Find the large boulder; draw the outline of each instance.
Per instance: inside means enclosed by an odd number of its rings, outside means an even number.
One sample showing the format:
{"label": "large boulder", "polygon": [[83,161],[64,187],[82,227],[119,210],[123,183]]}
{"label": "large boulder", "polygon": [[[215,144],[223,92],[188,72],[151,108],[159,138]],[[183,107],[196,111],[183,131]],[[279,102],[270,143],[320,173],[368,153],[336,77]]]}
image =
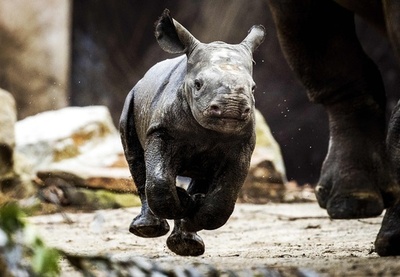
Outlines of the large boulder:
{"label": "large boulder", "polygon": [[24,198],[34,193],[34,188],[30,182],[29,178],[25,178],[27,176],[18,155],[15,152],[15,125],[17,118],[17,112],[14,98],[10,93],[0,88],[0,101],[1,105],[0,110],[0,194],[7,197],[16,198]]}
{"label": "large boulder", "polygon": [[260,112],[256,109],[255,113],[256,123],[256,145],[251,160],[249,172],[239,196],[239,201],[243,202],[258,203],[265,203],[271,201],[279,202],[283,201],[286,189],[285,185],[287,182],[284,163],[279,145],[274,138],[264,118]]}
{"label": "large boulder", "polygon": [[3,180],[13,172],[14,157],[13,155],[15,143],[14,128],[17,116],[16,110],[15,101],[11,94],[4,90],[0,89],[0,101],[1,105],[0,110],[0,180]]}
{"label": "large boulder", "polygon": [[[87,107],[69,107],[58,110],[44,112],[26,118],[16,123],[16,149],[30,165],[33,178],[39,189],[38,194],[41,199],[56,205],[56,209],[61,206],[68,206],[74,209],[98,209],[124,207],[138,204],[138,199],[133,193],[135,188],[124,156],[119,134],[112,121],[111,116],[107,108],[103,106],[91,106]],[[42,206],[42,211],[46,212],[54,210],[54,206]]]}
{"label": "large boulder", "polygon": [[118,191],[132,191],[133,186],[127,166],[123,156],[123,151],[118,131],[113,124],[110,113],[105,106],[90,106],[88,107],[69,107],[54,111],[49,111],[25,118],[16,124],[16,148],[19,153],[23,154],[30,163],[34,172],[43,182],[48,183],[60,179],[72,184],[84,187],[101,188]]}
{"label": "large boulder", "polygon": [[285,166],[280,147],[274,138],[267,123],[260,112],[256,109],[256,145],[251,160],[249,172],[239,196],[239,202],[243,202],[261,204],[272,202],[311,202],[316,201],[313,188],[309,185],[305,185],[299,186],[297,182],[293,181],[288,182],[286,177]]}
{"label": "large boulder", "polygon": [[16,143],[17,151],[24,154],[30,161],[35,169],[40,169],[47,168],[50,164],[70,158],[76,157],[81,154],[85,153],[91,148],[102,143],[107,139],[118,134],[116,129],[112,122],[107,108],[103,106],[90,106],[88,107],[69,107],[58,110],[43,112],[26,118],[17,122],[16,127]]}

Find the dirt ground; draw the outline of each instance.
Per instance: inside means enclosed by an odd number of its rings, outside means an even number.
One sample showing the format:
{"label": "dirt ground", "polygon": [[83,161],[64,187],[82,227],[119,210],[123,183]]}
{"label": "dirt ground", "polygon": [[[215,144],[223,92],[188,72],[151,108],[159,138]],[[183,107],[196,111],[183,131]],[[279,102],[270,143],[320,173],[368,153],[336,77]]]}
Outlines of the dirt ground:
{"label": "dirt ground", "polygon": [[[83,255],[96,255],[101,254],[124,258],[141,256],[161,264],[176,266],[192,264],[210,264],[219,269],[231,269],[242,273],[237,276],[252,276],[251,272],[256,268],[268,268],[282,272],[293,267],[301,269],[305,276],[400,276],[400,257],[380,258],[373,250],[373,243],[383,217],[358,220],[330,220],[325,210],[320,209],[316,203],[302,203],[300,204],[266,204],[262,205],[246,204],[237,204],[234,212],[227,224],[218,230],[198,232],[206,244],[205,254],[199,257],[180,257],[169,251],[165,244],[167,236],[153,239],[146,239],[134,236],[128,232],[128,227],[133,217],[138,213],[140,208],[135,208],[97,211],[93,213],[71,213],[66,215],[73,221],[69,225],[61,214],[31,217],[29,221],[34,224],[48,245],[60,248],[66,251]],[[78,276],[64,261],[62,268],[62,276]]]}

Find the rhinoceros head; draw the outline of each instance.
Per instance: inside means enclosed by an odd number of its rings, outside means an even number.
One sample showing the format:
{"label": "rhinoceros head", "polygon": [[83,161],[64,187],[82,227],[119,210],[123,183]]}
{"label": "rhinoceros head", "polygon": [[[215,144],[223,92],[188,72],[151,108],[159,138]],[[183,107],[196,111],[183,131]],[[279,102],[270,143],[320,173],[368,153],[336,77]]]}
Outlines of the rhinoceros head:
{"label": "rhinoceros head", "polygon": [[166,9],[156,25],[156,38],[162,49],[170,53],[184,53],[187,57],[187,72],[182,89],[185,97],[190,107],[193,116],[199,124],[205,128],[224,133],[233,133],[241,130],[253,120],[255,83],[252,77],[253,51],[262,43],[265,33],[264,26],[253,26],[244,40],[239,44],[228,44],[223,42],[201,43],[187,30],[179,23],[170,17],[169,11]]}

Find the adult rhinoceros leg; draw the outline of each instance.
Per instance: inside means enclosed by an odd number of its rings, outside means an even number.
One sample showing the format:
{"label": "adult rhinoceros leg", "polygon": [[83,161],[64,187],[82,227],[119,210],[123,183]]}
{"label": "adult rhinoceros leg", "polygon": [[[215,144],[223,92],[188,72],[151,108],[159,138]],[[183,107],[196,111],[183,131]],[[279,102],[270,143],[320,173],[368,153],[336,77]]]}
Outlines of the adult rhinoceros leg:
{"label": "adult rhinoceros leg", "polygon": [[[387,210],[383,220],[381,228],[377,236],[375,243],[376,252],[381,256],[400,255],[400,197],[396,204],[388,209]],[[392,114],[389,124],[387,142],[388,151],[396,180],[400,183],[400,101],[399,101]]]}
{"label": "adult rhinoceros leg", "polygon": [[385,150],[385,100],[383,84],[378,70],[371,60],[365,55],[356,36],[354,24],[354,15],[331,1],[270,0],[270,7],[275,20],[282,49],[291,67],[308,90],[308,95],[311,101],[324,105],[329,116],[330,136],[329,150],[321,171],[321,176],[315,191],[321,207],[326,208],[331,218],[359,218],[379,215],[385,207],[391,205],[400,188],[391,180],[389,165]]}
{"label": "adult rhinoceros leg", "polygon": [[[382,256],[400,255],[400,197],[394,206],[387,210],[383,220],[382,225],[375,242],[375,248],[377,253]],[[394,109],[389,124],[387,142],[388,151],[392,165],[394,169],[394,173],[398,184],[400,184],[400,100]],[[400,57],[400,3],[397,1],[384,1],[384,11],[386,18],[387,31],[391,40],[393,48],[399,59]]]}
{"label": "adult rhinoceros leg", "polygon": [[388,208],[384,217],[381,228],[377,236],[375,243],[375,251],[381,256],[393,256],[400,255],[400,200],[392,207]]}

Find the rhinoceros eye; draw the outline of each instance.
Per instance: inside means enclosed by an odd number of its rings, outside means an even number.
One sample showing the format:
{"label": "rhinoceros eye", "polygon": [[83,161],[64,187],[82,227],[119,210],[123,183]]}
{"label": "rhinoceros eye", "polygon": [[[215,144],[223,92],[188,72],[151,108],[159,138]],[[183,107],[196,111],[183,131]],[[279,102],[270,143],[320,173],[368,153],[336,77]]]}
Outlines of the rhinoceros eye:
{"label": "rhinoceros eye", "polygon": [[194,82],[194,86],[196,90],[200,90],[203,84],[201,80],[196,79]]}
{"label": "rhinoceros eye", "polygon": [[254,94],[256,87],[256,85],[253,85],[252,88],[252,93]]}

